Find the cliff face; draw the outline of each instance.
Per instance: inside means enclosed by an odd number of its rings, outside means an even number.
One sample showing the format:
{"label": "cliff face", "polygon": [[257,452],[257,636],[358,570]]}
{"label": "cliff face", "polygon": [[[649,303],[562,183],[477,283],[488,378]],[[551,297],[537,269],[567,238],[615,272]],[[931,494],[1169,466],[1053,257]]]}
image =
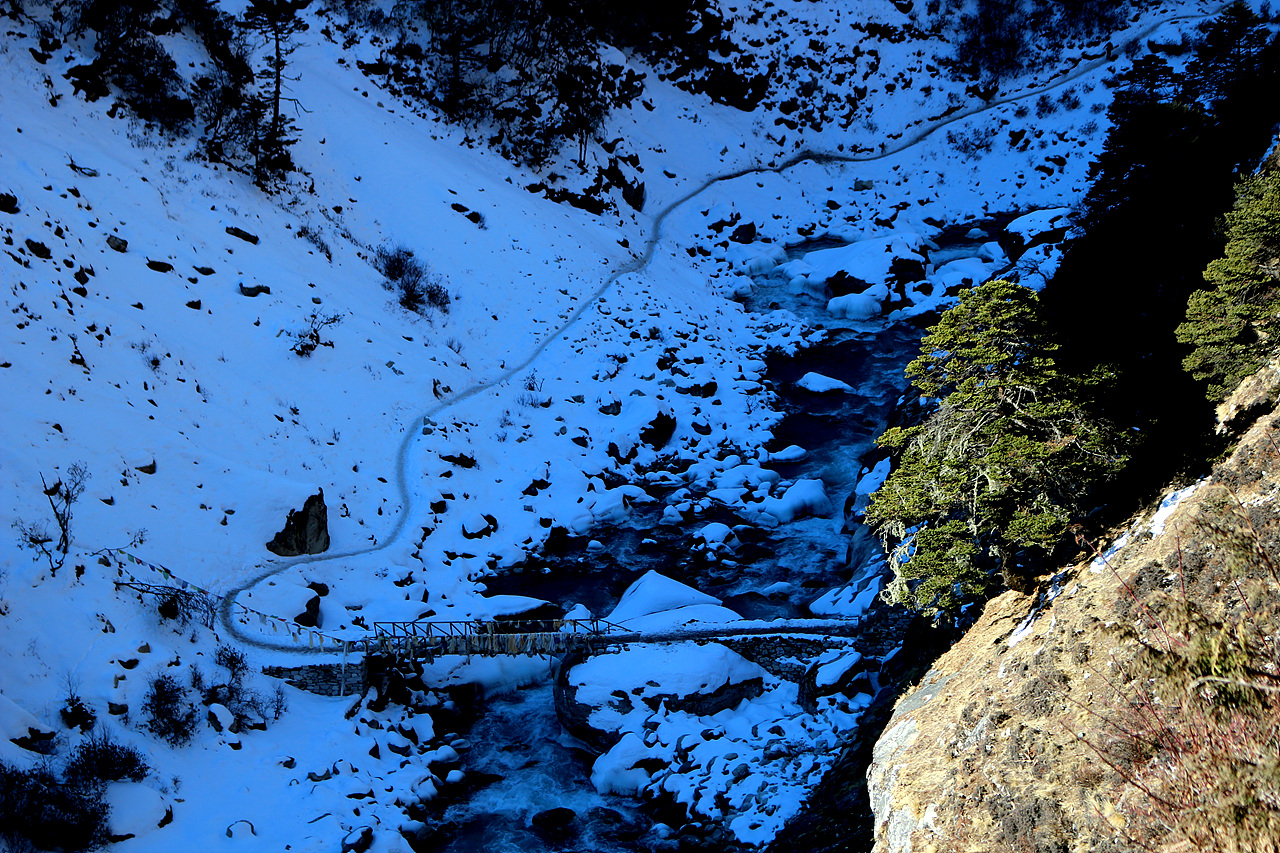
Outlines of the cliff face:
{"label": "cliff face", "polygon": [[[1268,403],[1231,454],[1202,483],[1172,495],[1132,524],[1106,553],[1063,570],[1036,596],[1008,592],[991,601],[977,622],[898,703],[875,748],[867,780],[875,819],[875,853],[1026,850],[1047,853],[1132,849],[1135,839],[1160,840],[1159,809],[1145,790],[1154,755],[1135,750],[1133,733],[1147,715],[1157,719],[1176,703],[1188,708],[1192,700],[1164,695],[1155,711],[1142,700],[1162,684],[1141,664],[1169,642],[1188,648],[1228,623],[1274,638],[1276,589],[1268,554],[1278,554],[1275,530],[1280,518],[1280,452],[1275,435],[1280,416]],[[1252,572],[1241,570],[1223,530],[1242,530],[1259,559]],[[1260,396],[1236,403],[1235,410],[1259,413],[1259,402],[1271,399],[1264,388]],[[1271,719],[1267,748],[1274,747],[1279,709],[1262,711],[1262,722]],[[1260,846],[1228,844],[1211,849],[1275,850],[1275,837]],[[1204,622],[1177,623],[1174,613],[1206,613]],[[1275,809],[1263,815],[1261,836],[1276,830]],[[1202,791],[1205,801],[1225,799],[1230,791]],[[1274,659],[1262,668],[1274,679]],[[1212,766],[1200,770],[1211,786]]]}

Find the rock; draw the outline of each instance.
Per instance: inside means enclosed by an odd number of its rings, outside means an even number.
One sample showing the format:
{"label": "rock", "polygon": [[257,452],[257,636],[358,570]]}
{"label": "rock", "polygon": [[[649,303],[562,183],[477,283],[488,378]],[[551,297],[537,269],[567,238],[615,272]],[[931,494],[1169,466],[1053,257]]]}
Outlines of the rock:
{"label": "rock", "polygon": [[51,250],[44,244],[34,240],[27,238],[24,243],[29,251],[38,258],[45,260],[51,259],[52,255]]}
{"label": "rock", "polygon": [[640,440],[657,452],[665,447],[673,435],[676,425],[676,419],[672,414],[666,411],[659,411],[655,417],[640,432]]}
{"label": "rock", "polygon": [[709,716],[762,694],[768,672],[722,645],[711,643],[701,645],[685,644],[647,649],[633,646],[618,654],[584,659],[578,654],[565,657],[553,687],[556,709],[566,731],[603,752],[618,744],[627,727],[654,713],[664,705],[668,711],[682,711],[698,716]]}
{"label": "rock", "polygon": [[585,817],[597,837],[604,836],[615,841],[630,841],[638,838],[644,833],[644,828],[635,820],[613,809],[600,806],[596,806],[589,809]]}
{"label": "rock", "polygon": [[628,183],[622,184],[621,191],[624,201],[638,212],[642,212],[644,207],[646,195],[646,187],[643,181],[634,184]]}
{"label": "rock", "polygon": [[571,809],[563,807],[557,807],[534,814],[531,820],[532,828],[541,836],[551,839],[562,838],[571,832],[577,819],[576,813]]}
{"label": "rock", "polygon": [[122,253],[126,252],[128,247],[128,241],[112,234],[106,235],[106,241],[109,247],[115,251]]}
{"label": "rock", "polygon": [[705,383],[692,383],[684,386],[678,385],[676,388],[677,392],[705,399],[713,397],[717,393],[718,385],[716,381],[712,380]]}
{"label": "rock", "polygon": [[235,226],[228,226],[225,230],[227,234],[238,238],[255,245],[259,243],[259,237]]}
{"label": "rock", "polygon": [[148,268],[154,271],[165,273],[172,271],[174,268],[171,263],[164,261],[148,259],[146,264]]}
{"label": "rock", "polygon": [[475,458],[467,454],[459,452],[455,454],[438,454],[442,460],[462,468],[469,469],[475,467],[477,463]]}
{"label": "rock", "polygon": [[23,749],[43,755],[51,755],[57,748],[53,741],[57,734],[51,730],[33,727],[29,727],[26,735],[10,739],[11,742]]}
{"label": "rock", "polygon": [[308,498],[300,511],[290,511],[284,529],[275,536],[265,547],[273,553],[279,556],[289,557],[321,553],[329,549],[330,539],[327,529],[327,510],[321,489],[319,493]]}
{"label": "rock", "polygon": [[808,668],[799,683],[798,704],[808,713],[816,713],[816,700],[822,696],[843,695],[851,697],[860,693],[873,694],[874,690],[866,662],[858,652],[851,651],[835,660],[817,663]]}
{"label": "rock", "polygon": [[309,599],[306,604],[304,611],[294,617],[294,622],[300,626],[317,628],[321,627],[320,598],[318,595]]}
{"label": "rock", "polygon": [[270,287],[265,285],[259,285],[247,286],[240,282],[239,289],[241,295],[252,298],[264,293],[268,294],[272,293]]}
{"label": "rock", "polygon": [[462,535],[468,539],[478,539],[486,537],[495,532],[498,528],[497,520],[492,515],[477,513],[462,523]]}
{"label": "rock", "polygon": [[107,833],[112,842],[143,836],[164,824],[170,809],[161,792],[146,784],[131,782],[110,782],[103,791],[103,801],[108,807],[108,820]]}
{"label": "rock", "polygon": [[230,731],[234,725],[235,716],[226,706],[215,703],[208,707],[207,721],[214,731],[220,733],[224,731]]}
{"label": "rock", "polygon": [[373,831],[372,827],[365,825],[352,830],[347,836],[342,839],[341,846],[342,853],[363,853],[369,849],[373,840]]}
{"label": "rock", "polygon": [[0,193],[0,212],[11,214],[15,214],[19,212],[20,208],[16,196],[8,193]]}

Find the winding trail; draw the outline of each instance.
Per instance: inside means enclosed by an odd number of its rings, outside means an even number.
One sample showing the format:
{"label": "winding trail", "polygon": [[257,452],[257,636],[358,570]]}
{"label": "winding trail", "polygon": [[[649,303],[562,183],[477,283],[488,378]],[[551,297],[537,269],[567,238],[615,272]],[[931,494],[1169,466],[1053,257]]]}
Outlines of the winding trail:
{"label": "winding trail", "polygon": [[[909,132],[877,152],[835,153],[805,149],[771,165],[746,167],[711,177],[668,203],[653,216],[651,232],[640,255],[616,268],[589,297],[584,299],[559,328],[529,352],[521,362],[494,377],[440,400],[410,421],[396,452],[395,483],[401,502],[401,511],[380,544],[348,551],[309,556],[277,564],[225,592],[219,605],[218,618],[227,634],[243,645],[302,656],[334,655],[341,652],[343,647],[319,645],[314,648],[274,642],[240,631],[234,612],[239,594],[290,568],[379,553],[398,541],[414,508],[406,473],[407,457],[420,433],[414,426],[522,374],[555,342],[563,338],[598,300],[624,276],[647,270],[663,237],[663,225],[672,213],[713,186],[754,174],[781,173],[802,164],[841,165],[879,161],[899,154],[945,128],[1006,105],[1049,93],[1115,61],[1110,54],[1075,66],[1044,85],[970,107]],[[1141,41],[1168,24],[1213,18],[1230,3],[1224,2],[1210,12],[1175,16],[1157,21],[1115,46],[1121,47]]]}

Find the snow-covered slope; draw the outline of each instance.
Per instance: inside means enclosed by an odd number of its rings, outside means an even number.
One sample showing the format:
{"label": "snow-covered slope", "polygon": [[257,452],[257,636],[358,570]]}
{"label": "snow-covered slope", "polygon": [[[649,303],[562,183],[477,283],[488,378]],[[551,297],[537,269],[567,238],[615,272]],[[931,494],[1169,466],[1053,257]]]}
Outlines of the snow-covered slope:
{"label": "snow-covered slope", "polygon": [[[0,49],[0,192],[14,196],[17,212],[0,212],[5,319],[0,332],[0,393],[5,441],[0,446],[0,525],[16,533],[0,542],[0,714],[8,730],[37,719],[65,756],[81,738],[57,714],[70,693],[80,697],[117,738],[141,747],[154,769],[148,780],[173,821],[119,847],[125,851],[201,847],[232,829],[238,845],[258,850],[327,849],[356,825],[400,826],[404,804],[432,793],[455,759],[442,734],[402,709],[343,716],[352,703],[288,691],[289,710],[265,731],[222,734],[201,718],[192,746],[172,749],[139,727],[147,686],[160,674],[226,678],[213,659],[220,642],[239,642],[254,664],[330,659],[318,649],[362,637],[371,622],[425,617],[471,619],[521,609],[528,601],[482,599],[484,574],[518,563],[556,527],[584,537],[679,486],[677,517],[716,500],[765,525],[815,511],[814,486],[767,476],[764,444],[777,417],[763,374],[767,350],[791,350],[823,336],[787,310],[753,315],[730,297],[787,258],[780,247],[812,235],[925,246],[946,226],[1004,213],[1070,205],[1083,190],[1087,163],[1102,137],[1109,52],[1093,45],[981,102],[936,70],[939,38],[874,41],[865,22],[907,23],[896,3],[783,3],[758,16],[731,6],[743,44],[763,43],[759,57],[812,51],[818,71],[779,75],[763,108],[748,114],[684,93],[650,72],[645,97],[606,128],[640,154],[647,204],[595,216],[525,189],[540,180],[388,95],[355,67],[375,49],[364,40],[346,48],[322,34],[337,18],[315,18],[291,62],[302,137],[292,154],[303,171],[281,195],[265,196],[243,175],[196,160],[189,144],[152,134],[106,100],[87,103],[63,76],[83,58],[72,43],[38,63],[34,26],[10,19]],[[370,260],[379,247],[406,246],[438,274],[452,296],[448,311],[416,315],[399,307]],[[71,553],[56,574],[39,553],[18,548],[16,530],[52,520],[45,493],[79,462],[91,474],[73,511]],[[230,594],[229,623],[178,627],[157,615],[154,598],[114,586],[127,579]],[[320,558],[275,559],[264,548],[286,516],[322,488],[333,546]],[[928,280],[897,310],[935,308],[960,279],[942,256],[924,259]],[[808,130],[774,122],[809,77],[824,79]],[[1143,41],[1160,20],[1194,25],[1200,6],[1164,4],[1114,39]],[[539,666],[506,663],[463,675],[496,684],[537,677]],[[879,301],[831,307],[830,323],[883,323]],[[811,252],[809,269],[871,276],[882,258],[853,263]],[[1035,99],[1075,89],[1081,106],[1036,116]],[[1022,257],[1022,274],[1052,273],[1056,254],[1048,246]],[[792,271],[793,296],[825,304],[812,272]],[[318,632],[294,623],[322,583]],[[119,813],[149,814],[157,798],[123,793]],[[838,75],[823,57],[857,46],[861,59]],[[308,358],[293,352],[297,336],[314,328],[323,342]],[[3,760],[31,765],[39,759],[5,740]],[[971,276],[1008,265],[995,244]],[[395,831],[377,832],[375,850],[405,849]],[[664,418],[675,422],[669,444],[645,436]],[[419,758],[405,770],[392,747],[412,742]],[[836,115],[856,86],[870,86],[856,110]],[[145,543],[111,555],[144,529]],[[575,181],[568,159],[554,167]]]}

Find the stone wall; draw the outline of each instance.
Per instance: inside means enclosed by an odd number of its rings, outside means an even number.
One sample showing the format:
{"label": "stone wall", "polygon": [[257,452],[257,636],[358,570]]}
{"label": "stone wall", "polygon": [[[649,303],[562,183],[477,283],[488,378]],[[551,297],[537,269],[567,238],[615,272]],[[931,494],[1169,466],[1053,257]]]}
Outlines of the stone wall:
{"label": "stone wall", "polygon": [[798,682],[812,663],[813,659],[827,649],[854,645],[854,638],[844,637],[825,638],[782,635],[758,635],[756,636],[726,637],[715,641],[760,666],[776,677],[789,681]]}
{"label": "stone wall", "polygon": [[264,667],[263,674],[281,679],[293,687],[322,696],[350,696],[362,694],[368,686],[368,674],[363,658],[345,663],[302,665],[294,667]]}

